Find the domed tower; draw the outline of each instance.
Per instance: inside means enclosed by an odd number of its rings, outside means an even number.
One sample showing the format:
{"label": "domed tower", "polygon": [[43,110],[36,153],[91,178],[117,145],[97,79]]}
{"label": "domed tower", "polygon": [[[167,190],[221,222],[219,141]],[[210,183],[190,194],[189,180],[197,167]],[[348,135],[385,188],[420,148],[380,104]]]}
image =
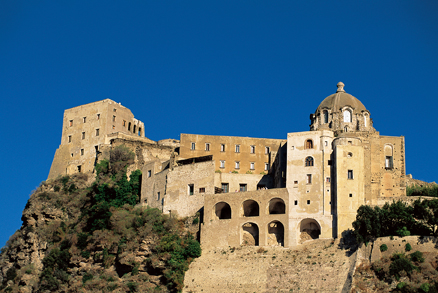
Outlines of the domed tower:
{"label": "domed tower", "polygon": [[340,81],[337,85],[338,88],[336,93],[331,95],[324,99],[316,110],[315,113],[310,115],[311,122],[310,129],[311,131],[318,130],[331,130],[335,132],[353,132],[357,131],[374,132],[373,123],[370,117],[370,113],[358,99],[344,91],[344,84]]}

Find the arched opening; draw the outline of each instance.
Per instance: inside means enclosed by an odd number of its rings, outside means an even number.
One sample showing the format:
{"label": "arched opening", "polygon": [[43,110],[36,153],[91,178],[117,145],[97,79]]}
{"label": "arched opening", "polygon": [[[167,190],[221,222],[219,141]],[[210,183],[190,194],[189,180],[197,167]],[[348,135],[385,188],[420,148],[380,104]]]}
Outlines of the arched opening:
{"label": "arched opening", "polygon": [[326,123],[324,124],[328,123],[328,112],[329,111],[325,110],[323,112],[323,123]]}
{"label": "arched opening", "polygon": [[131,131],[131,122],[129,122],[128,125],[128,131]]}
{"label": "arched opening", "polygon": [[312,149],[313,147],[313,141],[310,139],[309,139],[305,141],[305,149]]}
{"label": "arched opening", "polygon": [[259,230],[258,226],[254,223],[246,223],[242,225],[242,229],[241,234],[242,235],[241,240],[241,245],[244,246],[258,246],[259,244]]}
{"label": "arched opening", "polygon": [[348,127],[346,125],[344,128],[344,132],[348,132]]}
{"label": "arched opening", "polygon": [[243,202],[243,207],[244,217],[248,217],[259,216],[259,205],[256,201],[252,200],[247,200]]}
{"label": "arched opening", "polygon": [[284,227],[282,223],[278,221],[272,221],[272,222],[268,224],[268,235],[267,244],[271,246],[284,246]]}
{"label": "arched opening", "polygon": [[343,112],[344,122],[352,122],[352,116],[350,110],[344,110]]}
{"label": "arched opening", "polygon": [[305,219],[301,221],[300,226],[300,235],[299,240],[301,244],[305,241],[314,239],[318,239],[321,232],[320,226],[318,222],[316,220],[312,219]]}
{"label": "arched opening", "polygon": [[283,200],[279,198],[274,198],[270,200],[269,205],[269,214],[285,214],[286,208],[285,209],[285,204]]}
{"label": "arched opening", "polygon": [[368,116],[366,113],[364,116],[364,126],[367,127],[368,127]]}
{"label": "arched opening", "polygon": [[231,219],[231,208],[229,204],[225,202],[220,202],[215,205],[215,210],[214,208],[215,214],[218,218],[219,219]]}
{"label": "arched opening", "polygon": [[387,144],[384,146],[385,164],[385,168],[388,169],[392,169],[393,167],[393,146],[389,144]]}
{"label": "arched opening", "polygon": [[314,166],[314,162],[313,158],[309,156],[310,157],[306,157],[305,161],[305,165],[306,167],[310,166]]}

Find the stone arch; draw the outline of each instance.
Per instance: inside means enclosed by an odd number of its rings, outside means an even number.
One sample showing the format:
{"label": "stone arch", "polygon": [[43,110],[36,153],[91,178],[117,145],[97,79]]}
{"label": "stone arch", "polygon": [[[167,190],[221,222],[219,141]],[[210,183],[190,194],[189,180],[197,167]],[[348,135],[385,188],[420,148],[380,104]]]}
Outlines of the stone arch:
{"label": "stone arch", "polygon": [[242,225],[241,234],[241,245],[244,246],[258,246],[259,244],[259,230],[258,225],[254,223],[249,222]]}
{"label": "stone arch", "polygon": [[286,210],[285,204],[282,198],[272,198],[269,202],[269,214],[285,214]]}
{"label": "stone arch", "polygon": [[231,214],[232,216],[231,209],[231,208],[229,204],[225,202],[219,202],[215,204],[214,210],[215,216],[219,219],[231,219]]}
{"label": "stone arch", "polygon": [[271,246],[284,246],[284,226],[280,221],[276,221],[276,220],[269,223],[268,226],[267,244]]}
{"label": "stone arch", "polygon": [[385,144],[384,149],[384,155],[387,156],[393,156],[393,146],[390,144]]}
{"label": "stone arch", "polygon": [[250,217],[259,216],[260,212],[259,205],[256,201],[252,200],[247,200],[242,203],[243,210],[243,216],[246,217]]}
{"label": "stone arch", "polygon": [[305,142],[305,149],[313,149],[313,140],[311,139],[307,139]]}
{"label": "stone arch", "polygon": [[300,234],[298,238],[300,243],[302,243],[305,241],[314,239],[318,239],[320,234],[321,234],[321,227],[319,223],[314,219],[308,218],[301,220],[299,227],[300,226],[299,232]]}

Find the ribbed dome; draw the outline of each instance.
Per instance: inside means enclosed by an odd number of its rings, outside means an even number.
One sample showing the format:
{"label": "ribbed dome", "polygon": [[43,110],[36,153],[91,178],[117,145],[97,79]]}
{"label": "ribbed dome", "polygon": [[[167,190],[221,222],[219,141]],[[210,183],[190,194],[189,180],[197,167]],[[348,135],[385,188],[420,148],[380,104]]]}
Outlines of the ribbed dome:
{"label": "ribbed dome", "polygon": [[355,97],[345,92],[343,88],[344,84],[341,82],[337,83],[338,89],[336,93],[329,96],[324,99],[319,106],[316,111],[316,113],[320,112],[322,109],[326,108],[330,109],[334,112],[338,111],[342,108],[346,106],[350,106],[353,110],[354,113],[359,113],[366,110],[365,106]]}

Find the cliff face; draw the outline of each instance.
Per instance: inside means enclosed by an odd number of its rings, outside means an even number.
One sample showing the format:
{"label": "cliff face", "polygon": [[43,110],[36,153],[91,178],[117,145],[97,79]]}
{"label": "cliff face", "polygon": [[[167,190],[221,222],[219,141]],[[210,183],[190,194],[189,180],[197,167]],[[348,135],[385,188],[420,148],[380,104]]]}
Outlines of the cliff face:
{"label": "cliff face", "polygon": [[87,292],[91,291],[108,292],[173,292],[182,289],[184,274],[191,260],[200,255],[200,245],[188,231],[196,232],[198,227],[193,219],[179,220],[169,218],[156,209],[134,206],[138,195],[138,172],[132,172],[129,182],[126,177],[126,164],[111,161],[101,168],[96,181],[85,174],[63,177],[42,183],[29,199],[22,216],[23,225],[10,239],[0,255],[0,292]]}

